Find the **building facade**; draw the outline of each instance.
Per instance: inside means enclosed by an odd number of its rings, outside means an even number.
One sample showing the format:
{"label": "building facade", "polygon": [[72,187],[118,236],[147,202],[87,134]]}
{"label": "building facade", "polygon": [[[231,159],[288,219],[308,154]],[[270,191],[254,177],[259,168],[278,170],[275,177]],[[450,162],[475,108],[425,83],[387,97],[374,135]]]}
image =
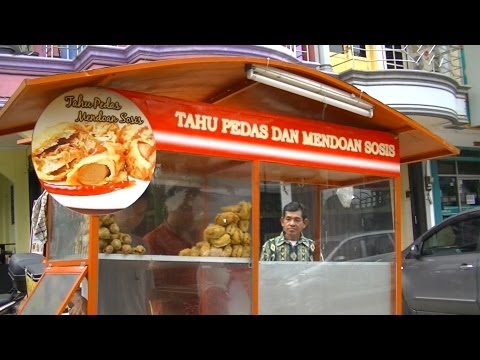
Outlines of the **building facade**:
{"label": "building facade", "polygon": [[[235,45],[114,45],[0,45],[0,107],[4,106],[24,80],[56,74],[84,71],[105,67],[167,59],[184,55],[217,55],[261,57],[301,64],[334,75],[411,118],[461,150],[461,156],[402,165],[402,246],[407,246],[415,237],[447,216],[480,205],[480,165],[479,156],[480,136],[478,130],[480,125],[478,77],[472,66],[480,56],[479,46],[470,45]],[[21,144],[33,134],[19,129],[17,134],[0,136],[0,224],[0,241],[8,251],[16,252],[29,251],[30,208],[41,190],[29,160],[30,147]]]}

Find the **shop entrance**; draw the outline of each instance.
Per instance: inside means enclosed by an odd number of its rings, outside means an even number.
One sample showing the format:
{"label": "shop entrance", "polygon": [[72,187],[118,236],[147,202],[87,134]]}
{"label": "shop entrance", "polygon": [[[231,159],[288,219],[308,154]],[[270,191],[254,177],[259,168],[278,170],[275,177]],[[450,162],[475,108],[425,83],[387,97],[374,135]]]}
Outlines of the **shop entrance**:
{"label": "shop entrance", "polygon": [[462,176],[455,177],[453,176],[441,176],[439,178],[440,188],[442,196],[442,214],[444,218],[457,213],[480,206],[480,177]]}

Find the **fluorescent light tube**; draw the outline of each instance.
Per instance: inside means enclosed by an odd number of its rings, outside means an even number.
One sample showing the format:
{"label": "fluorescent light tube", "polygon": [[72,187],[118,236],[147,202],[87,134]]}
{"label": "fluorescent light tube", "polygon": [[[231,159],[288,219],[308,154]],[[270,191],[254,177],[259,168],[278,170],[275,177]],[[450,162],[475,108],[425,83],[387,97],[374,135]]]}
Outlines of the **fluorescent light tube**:
{"label": "fluorescent light tube", "polygon": [[373,117],[373,105],[357,97],[353,94],[339,90],[335,88],[277,69],[269,67],[268,68],[254,65],[247,70],[247,78],[276,88],[328,104],[369,118]]}

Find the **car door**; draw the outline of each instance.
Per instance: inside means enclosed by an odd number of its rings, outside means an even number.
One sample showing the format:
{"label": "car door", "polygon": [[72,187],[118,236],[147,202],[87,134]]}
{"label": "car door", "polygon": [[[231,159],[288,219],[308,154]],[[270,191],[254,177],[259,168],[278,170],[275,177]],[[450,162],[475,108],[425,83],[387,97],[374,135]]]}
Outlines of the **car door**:
{"label": "car door", "polygon": [[471,218],[452,223],[443,227],[429,236],[422,239],[421,243],[417,244],[421,249],[418,257],[407,255],[403,262],[403,273],[404,295],[410,307],[419,312],[458,314],[479,314],[478,297],[478,272],[479,258],[478,247],[480,232],[480,218]]}

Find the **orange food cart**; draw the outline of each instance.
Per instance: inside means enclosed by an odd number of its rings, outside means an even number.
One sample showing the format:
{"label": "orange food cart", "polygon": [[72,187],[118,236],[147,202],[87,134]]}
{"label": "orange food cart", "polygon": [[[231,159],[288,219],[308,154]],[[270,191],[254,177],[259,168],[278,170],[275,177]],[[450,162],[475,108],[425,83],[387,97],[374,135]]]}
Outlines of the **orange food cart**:
{"label": "orange food cart", "polygon": [[[0,113],[1,134],[33,129],[45,108],[55,99],[72,90],[79,91],[86,100],[91,89],[102,88],[135,104],[151,126],[155,142],[155,169],[146,191],[146,204],[141,211],[141,227],[123,231],[128,226],[115,216],[85,214],[66,208],[50,196],[48,210],[49,233],[46,269],[22,310],[22,314],[62,314],[73,292],[81,285],[90,314],[401,314],[401,276],[400,259],[402,198],[400,178],[401,164],[455,154],[457,150],[407,117],[336,78],[305,66],[266,59],[239,57],[202,57],[172,59],[26,80]],[[195,225],[197,237],[190,238],[192,245],[168,254],[127,250],[106,250],[115,232],[141,238],[166,221],[166,210],[178,194],[192,194],[193,213],[183,219],[185,228]],[[261,247],[266,240],[279,234],[283,205],[293,200],[306,204],[310,222],[304,234],[315,241],[315,262],[270,262],[260,260]],[[233,230],[225,243],[211,243],[208,249],[202,247],[208,225],[227,223],[226,211],[239,214],[238,233]],[[381,235],[393,231],[390,244],[379,244],[384,240],[376,237],[346,246],[340,256],[330,259],[329,255],[351,236],[360,234]],[[98,109],[83,107],[89,113],[79,121],[105,122]],[[383,261],[368,261],[369,256],[391,253],[391,257]],[[101,233],[113,223],[116,231]],[[121,211],[132,210],[136,202]]]}

